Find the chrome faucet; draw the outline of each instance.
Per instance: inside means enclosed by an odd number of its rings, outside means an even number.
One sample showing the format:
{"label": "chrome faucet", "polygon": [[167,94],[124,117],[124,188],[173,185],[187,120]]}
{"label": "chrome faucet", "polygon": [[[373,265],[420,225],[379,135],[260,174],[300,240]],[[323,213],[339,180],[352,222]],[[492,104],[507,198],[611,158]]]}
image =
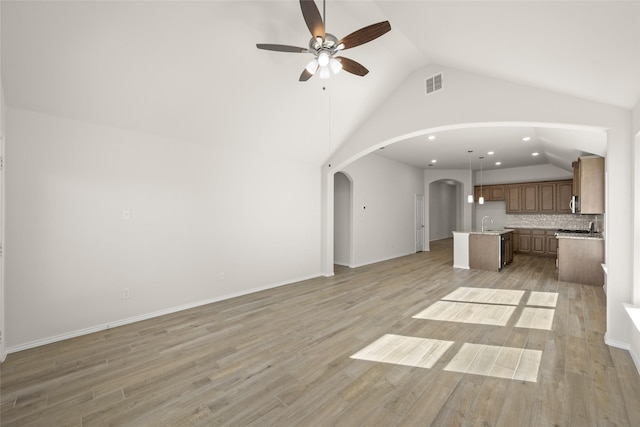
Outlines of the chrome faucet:
{"label": "chrome faucet", "polygon": [[490,219],[490,221],[493,225],[494,221],[493,218],[489,216],[485,216],[482,218],[481,227],[482,232],[483,234],[485,230],[484,229],[485,226],[484,222],[486,218]]}

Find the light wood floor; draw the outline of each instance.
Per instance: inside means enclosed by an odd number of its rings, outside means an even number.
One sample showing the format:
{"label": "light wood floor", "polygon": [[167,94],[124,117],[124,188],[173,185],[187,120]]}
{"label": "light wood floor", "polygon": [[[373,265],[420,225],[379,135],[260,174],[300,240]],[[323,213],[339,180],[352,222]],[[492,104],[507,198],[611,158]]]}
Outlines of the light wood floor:
{"label": "light wood floor", "polygon": [[[556,281],[554,259],[520,256],[500,273],[452,269],[452,239],[432,243],[431,251],[355,269],[337,267],[335,277],[314,279],[10,355],[1,366],[1,426],[188,426],[360,426],[640,426],[640,378],[628,352],[604,345],[605,297],[601,288]],[[413,318],[460,287],[525,290],[524,303],[532,292],[558,292],[551,330],[516,327],[525,305],[518,305],[505,326]],[[541,351],[540,362],[532,382],[444,370],[466,343]],[[386,335],[454,342],[426,368],[356,359],[350,357]]]}

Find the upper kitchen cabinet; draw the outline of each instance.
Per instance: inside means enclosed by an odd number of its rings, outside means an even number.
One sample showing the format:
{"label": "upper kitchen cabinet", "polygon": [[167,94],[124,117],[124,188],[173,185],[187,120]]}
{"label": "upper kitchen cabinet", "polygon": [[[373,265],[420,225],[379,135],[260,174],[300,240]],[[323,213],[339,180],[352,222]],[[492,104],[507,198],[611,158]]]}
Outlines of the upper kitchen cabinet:
{"label": "upper kitchen cabinet", "polygon": [[570,205],[571,197],[573,194],[573,183],[570,179],[569,181],[558,182],[556,185],[556,213],[572,213]]}
{"label": "upper kitchen cabinet", "polygon": [[571,213],[570,204],[573,186],[571,179],[564,181],[536,182],[531,183],[511,184],[505,185],[506,193],[506,214],[548,214]]}
{"label": "upper kitchen cabinet", "polygon": [[506,213],[522,213],[521,203],[522,195],[522,186],[523,185],[519,184],[506,185]]}
{"label": "upper kitchen cabinet", "polygon": [[552,182],[545,182],[538,185],[539,193],[539,213],[550,214],[558,214],[571,213],[570,203],[573,192],[573,183],[570,179],[566,181]]}
{"label": "upper kitchen cabinet", "polygon": [[604,167],[604,158],[597,156],[585,156],[578,159],[573,165],[574,177],[573,194],[577,196],[578,207],[577,212],[584,214],[604,214],[605,201],[604,194],[605,190]]}
{"label": "upper kitchen cabinet", "polygon": [[507,199],[506,208],[507,213],[538,213],[538,185],[534,183],[527,183],[525,184],[511,184],[506,186]]}
{"label": "upper kitchen cabinet", "polygon": [[557,201],[557,187],[556,183],[550,182],[544,183],[538,185],[539,201],[539,213],[549,213],[553,214],[556,213]]}
{"label": "upper kitchen cabinet", "polygon": [[505,185],[487,185],[485,186],[474,186],[474,192],[475,200],[478,200],[480,196],[484,197],[485,201],[505,201]]}

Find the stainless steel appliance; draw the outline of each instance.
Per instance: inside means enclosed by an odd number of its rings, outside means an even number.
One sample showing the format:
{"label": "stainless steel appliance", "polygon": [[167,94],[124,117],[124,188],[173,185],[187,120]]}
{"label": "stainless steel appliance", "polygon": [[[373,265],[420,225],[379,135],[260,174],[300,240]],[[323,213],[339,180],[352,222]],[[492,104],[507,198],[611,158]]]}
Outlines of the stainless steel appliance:
{"label": "stainless steel appliance", "polygon": [[572,195],[570,202],[570,206],[571,212],[575,214],[580,212],[579,200],[577,195]]}

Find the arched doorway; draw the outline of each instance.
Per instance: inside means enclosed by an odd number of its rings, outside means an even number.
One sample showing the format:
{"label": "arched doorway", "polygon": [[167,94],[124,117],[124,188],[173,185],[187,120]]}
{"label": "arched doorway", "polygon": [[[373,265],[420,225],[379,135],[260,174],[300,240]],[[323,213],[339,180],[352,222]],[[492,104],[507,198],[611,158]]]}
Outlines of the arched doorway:
{"label": "arched doorway", "polygon": [[334,175],[334,264],[352,267],[352,182],[349,176],[343,172],[339,172]]}
{"label": "arched doorway", "polygon": [[452,231],[461,229],[463,213],[462,208],[462,183],[452,179],[440,179],[429,184],[429,201],[428,205],[429,209],[429,242],[452,237]]}

